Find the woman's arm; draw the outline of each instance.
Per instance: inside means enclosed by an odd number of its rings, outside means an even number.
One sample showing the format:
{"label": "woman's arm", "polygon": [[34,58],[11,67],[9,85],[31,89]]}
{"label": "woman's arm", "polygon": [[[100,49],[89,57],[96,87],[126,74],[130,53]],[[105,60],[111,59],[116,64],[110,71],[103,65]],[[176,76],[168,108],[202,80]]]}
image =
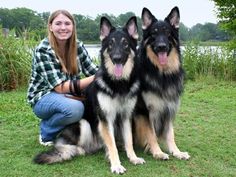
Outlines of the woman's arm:
{"label": "woman's arm", "polygon": [[82,90],[86,88],[87,88],[88,85],[94,80],[95,76],[96,75],[92,75],[92,76],[87,77],[80,80],[80,85],[79,83],[80,87],[80,90]]}
{"label": "woman's arm", "polygon": [[[70,82],[73,82],[69,80],[67,81],[66,81],[58,85],[54,88],[55,91],[59,93],[70,93]],[[78,89],[82,90],[86,88],[94,79],[94,75],[88,77],[78,80],[77,79],[77,84],[79,87]],[[74,91],[74,87],[72,83],[72,91]],[[78,83],[79,82],[81,83]]]}

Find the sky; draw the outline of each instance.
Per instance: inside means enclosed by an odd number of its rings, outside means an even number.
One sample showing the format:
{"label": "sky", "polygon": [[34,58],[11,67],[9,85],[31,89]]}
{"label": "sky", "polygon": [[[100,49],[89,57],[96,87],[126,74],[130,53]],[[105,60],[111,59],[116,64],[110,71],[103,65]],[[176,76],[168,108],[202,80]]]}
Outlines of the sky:
{"label": "sky", "polygon": [[174,6],[178,6],[180,11],[180,21],[186,26],[190,28],[198,23],[204,24],[205,22],[217,23],[216,10],[213,0],[0,0],[0,8],[6,8],[10,9],[20,7],[25,7],[32,10],[39,12],[52,12],[59,9],[64,9],[68,10],[71,14],[80,14],[85,16],[89,16],[94,18],[98,15],[105,13],[110,14],[117,16],[121,14],[125,14],[127,12],[134,12],[136,16],[141,17],[141,13],[143,8],[144,7],[148,8],[157,19],[164,19],[169,13]]}

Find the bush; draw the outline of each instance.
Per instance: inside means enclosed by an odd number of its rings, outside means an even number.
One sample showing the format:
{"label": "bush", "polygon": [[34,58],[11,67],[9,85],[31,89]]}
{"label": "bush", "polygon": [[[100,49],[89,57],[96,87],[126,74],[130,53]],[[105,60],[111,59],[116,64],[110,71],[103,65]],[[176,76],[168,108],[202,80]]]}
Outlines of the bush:
{"label": "bush", "polygon": [[219,79],[230,80],[236,80],[236,58],[233,52],[234,51],[229,51],[226,47],[222,46],[213,46],[215,47],[208,46],[204,47],[199,45],[198,43],[191,42],[187,44],[186,44],[184,49],[183,52],[183,64],[186,74],[187,79],[195,80],[197,77],[202,76],[213,76]]}
{"label": "bush", "polygon": [[8,37],[4,37],[4,36],[0,34],[0,91],[7,90],[11,90],[24,85],[28,82],[28,79],[30,75],[31,65],[31,55],[32,47],[34,42],[33,41],[27,40],[27,41],[22,38],[15,38],[14,35],[9,35]]}

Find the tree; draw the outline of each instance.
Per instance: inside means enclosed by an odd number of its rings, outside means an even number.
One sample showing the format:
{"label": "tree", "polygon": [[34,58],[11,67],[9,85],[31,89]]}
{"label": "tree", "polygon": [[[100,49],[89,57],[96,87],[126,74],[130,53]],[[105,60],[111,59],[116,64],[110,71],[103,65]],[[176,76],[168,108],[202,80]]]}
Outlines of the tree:
{"label": "tree", "polygon": [[45,12],[37,14],[42,18],[45,24],[47,24],[48,19],[50,15],[50,12]]}
{"label": "tree", "polygon": [[[46,31],[48,17],[49,19],[50,12],[38,13],[32,10],[25,8],[8,9],[4,8],[0,8],[0,28],[6,28],[15,32],[11,34],[15,34],[18,36],[24,34],[24,37],[28,37],[36,39],[41,39],[47,35],[47,29]],[[221,41],[227,41],[233,38],[233,36],[235,40],[235,13],[233,15],[231,11],[236,12],[235,9],[230,8],[229,12],[225,8],[226,13],[231,15],[229,18],[224,17],[219,24],[205,23],[204,25],[200,24],[197,24],[191,28],[186,27],[183,23],[180,23],[180,40],[183,41],[193,40],[200,41],[216,40]],[[99,42],[99,30],[100,20],[102,16],[106,16],[111,22],[116,27],[124,25],[130,17],[136,15],[132,12],[127,12],[116,17],[115,15],[105,13],[98,15],[95,19],[91,17],[77,14],[74,14],[75,19],[76,23],[77,33],[79,39],[85,42]],[[138,31],[139,35],[139,40],[143,39],[142,38],[142,30],[141,26],[142,22],[141,18],[137,16]],[[225,3],[225,1],[215,0],[216,2]],[[230,4],[230,6],[235,7],[235,2],[234,4]],[[224,29],[218,27],[224,25]],[[231,0],[226,0],[227,3]],[[231,35],[228,33],[231,32]]]}
{"label": "tree", "polygon": [[116,21],[118,22],[118,26],[124,26],[125,24],[131,16],[135,16],[136,15],[132,12],[128,12],[124,14],[121,14],[118,16]]}
{"label": "tree", "polygon": [[12,11],[6,8],[0,8],[0,21],[2,25],[3,28],[8,28],[12,27],[13,23],[14,25],[14,21],[13,17],[14,18],[12,13],[10,12]]}
{"label": "tree", "polygon": [[222,28],[226,30],[232,34],[233,38],[230,44],[230,48],[235,49],[236,47],[236,1],[234,0],[211,0],[215,2],[215,5],[217,9],[217,17],[219,18],[220,22]]}
{"label": "tree", "polygon": [[15,30],[17,36],[22,35],[24,32],[26,36],[26,31],[28,32],[32,30],[38,30],[44,28],[45,28],[43,20],[35,11],[25,8],[20,8],[10,9],[12,10],[0,8],[0,23],[1,23],[3,28],[7,28],[11,30]]}
{"label": "tree", "polygon": [[190,29],[187,27],[182,23],[180,23],[179,31],[180,39],[181,41],[185,41],[189,40],[189,34],[190,36],[189,31]]}
{"label": "tree", "polygon": [[202,41],[203,37],[205,32],[203,30],[202,32],[203,25],[199,23],[195,25],[190,29],[190,40],[193,40]]}
{"label": "tree", "polygon": [[205,41],[213,40],[216,39],[216,33],[217,25],[212,23],[205,23],[202,27],[202,31],[203,31],[205,32],[203,36],[202,35],[202,40]]}
{"label": "tree", "polygon": [[99,27],[97,22],[90,17],[86,17],[82,15],[78,15],[74,14],[74,16],[76,24],[77,31],[77,35],[80,40],[84,42],[93,41],[98,41],[99,39]]}

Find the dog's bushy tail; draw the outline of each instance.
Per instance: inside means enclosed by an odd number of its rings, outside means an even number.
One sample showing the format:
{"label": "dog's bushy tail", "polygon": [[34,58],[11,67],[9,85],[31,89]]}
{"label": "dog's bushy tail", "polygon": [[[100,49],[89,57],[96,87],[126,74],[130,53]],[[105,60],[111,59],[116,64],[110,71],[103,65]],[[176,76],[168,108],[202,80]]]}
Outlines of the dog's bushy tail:
{"label": "dog's bushy tail", "polygon": [[57,146],[50,150],[45,152],[39,153],[38,156],[37,154],[33,160],[35,163],[40,164],[51,164],[64,161],[69,160],[73,157],[78,155],[82,155],[86,152],[83,149],[83,148],[73,145],[59,145],[61,146]]}

